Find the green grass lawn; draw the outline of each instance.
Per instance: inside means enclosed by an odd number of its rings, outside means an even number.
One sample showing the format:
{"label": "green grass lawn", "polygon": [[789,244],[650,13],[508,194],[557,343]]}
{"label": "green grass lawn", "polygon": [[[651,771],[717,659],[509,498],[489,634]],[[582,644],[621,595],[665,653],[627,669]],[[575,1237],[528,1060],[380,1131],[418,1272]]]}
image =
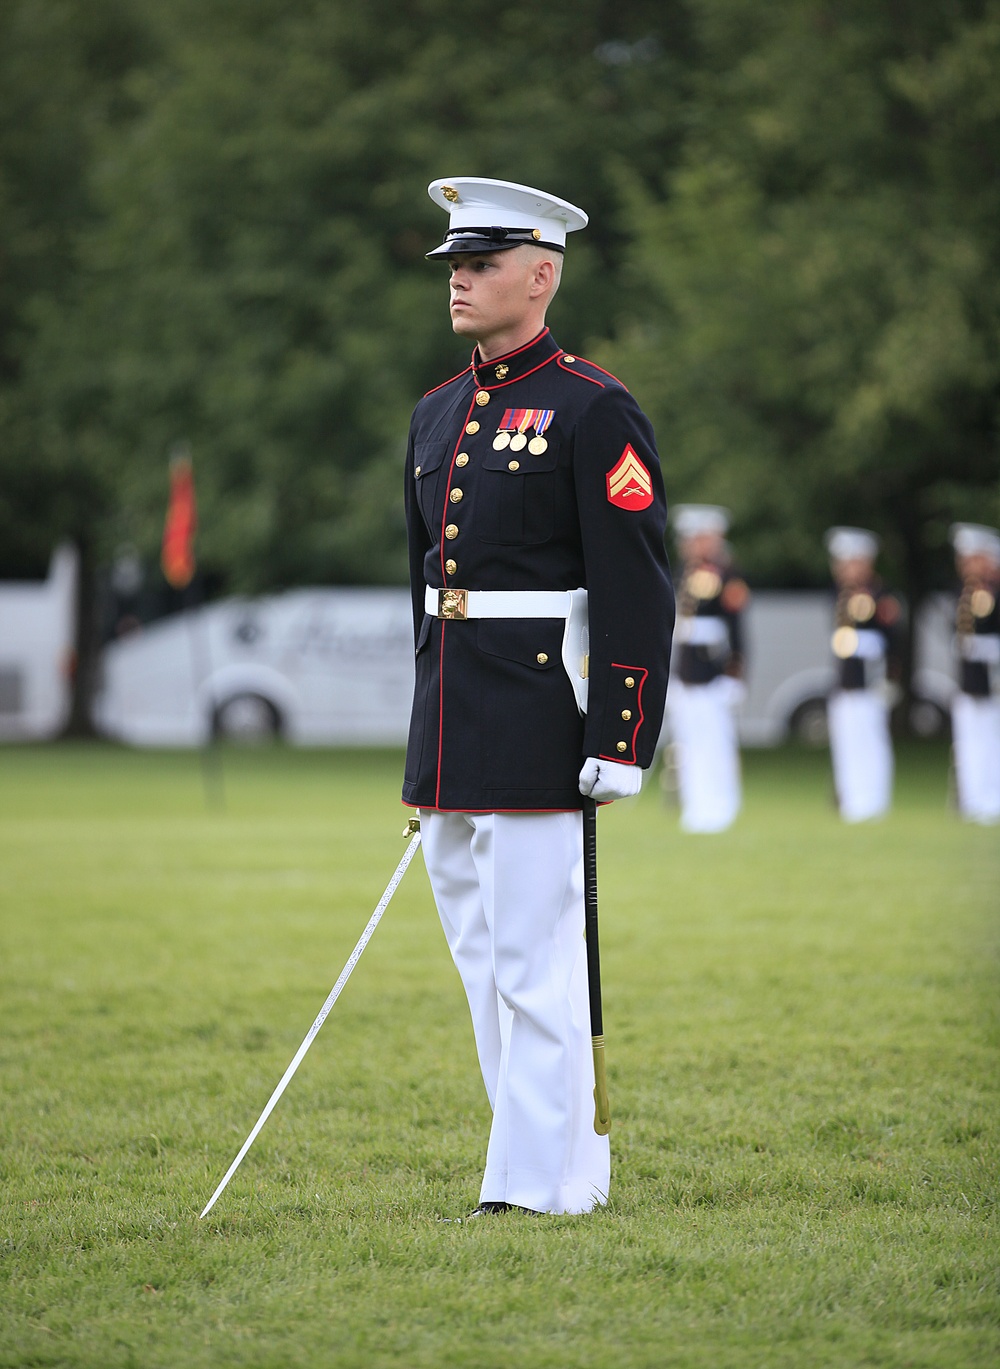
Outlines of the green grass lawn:
{"label": "green grass lawn", "polygon": [[475,1205],[489,1124],[466,1012],[418,860],[282,1102],[210,1217],[197,1219],[328,993],[403,850],[397,753],[227,752],[225,810],[205,811],[196,756],[85,747],[0,749],[0,979],[3,1001],[0,1137],[0,1366],[547,1366],[820,1369],[824,1366],[992,1366],[1000,1355],[997,965],[1000,832],[962,826],[947,809],[947,753],[931,745],[901,752],[895,812],[880,826],[846,828],[833,815],[826,754],[795,750],[747,754],[745,814],[728,834],[684,837],[656,787],[600,815],[601,911],[614,1170],[610,1207],[584,1218],[497,1218],[462,1227],[438,1222]]}

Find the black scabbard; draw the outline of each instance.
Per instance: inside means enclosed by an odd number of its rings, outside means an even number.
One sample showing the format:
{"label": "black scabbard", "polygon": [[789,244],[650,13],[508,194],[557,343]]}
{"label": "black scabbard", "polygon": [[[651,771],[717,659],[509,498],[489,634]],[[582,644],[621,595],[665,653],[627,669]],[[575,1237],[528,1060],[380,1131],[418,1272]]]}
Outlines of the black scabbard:
{"label": "black scabbard", "polygon": [[594,1095],[595,1105],[594,1129],[597,1134],[606,1135],[610,1131],[611,1120],[608,1096],[605,1061],[598,918],[597,847],[597,803],[586,795],[583,799],[583,838],[585,925],[588,967],[588,978],[595,1081]]}

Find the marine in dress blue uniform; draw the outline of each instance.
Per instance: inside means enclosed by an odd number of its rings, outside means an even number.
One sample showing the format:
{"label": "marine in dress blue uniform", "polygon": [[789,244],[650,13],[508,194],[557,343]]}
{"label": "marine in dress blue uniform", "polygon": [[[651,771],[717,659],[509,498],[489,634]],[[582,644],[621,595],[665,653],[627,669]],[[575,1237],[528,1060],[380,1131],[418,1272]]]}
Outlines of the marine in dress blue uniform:
{"label": "marine in dress blue uniform", "polygon": [[826,540],[837,590],[831,644],[836,666],[836,683],[827,703],[835,793],[841,817],[852,824],[882,817],[891,807],[894,761],[889,723],[890,706],[898,690],[902,607],[896,596],[884,588],[874,569],[880,540],[866,528],[838,527],[828,530]]}
{"label": "marine in dress blue uniform", "polygon": [[952,702],[952,733],[958,807],[963,819],[984,825],[1000,823],[1000,530],[980,524],[962,523],[953,525],[950,533],[961,583],[956,605],[955,642],[958,687]]}
{"label": "marine in dress blue uniform", "polygon": [[[468,366],[420,400],[412,419],[406,462],[405,492],[416,653],[416,681],[403,784],[403,801],[420,809],[425,859],[445,932],[469,1000],[484,1081],[494,1113],[478,1213],[518,1208],[580,1213],[606,1200],[609,1176],[608,1140],[593,1133],[593,1083],[583,936],[581,790],[601,799],[637,792],[659,735],[669,666],[673,597],[664,543],[666,504],[652,427],[622,382],[559,344],[543,322],[552,283],[523,313],[528,335],[499,355],[479,334]],[[483,295],[473,271],[545,269],[556,282],[567,233],[585,226],[583,211],[533,188],[476,178],[452,178],[429,186],[432,199],[450,212],[449,232],[435,253],[451,266],[453,327],[462,331],[461,312]]]}
{"label": "marine in dress blue uniform", "polygon": [[724,538],[729,526],[729,511],[714,505],[678,505],[673,508],[672,521],[681,550],[683,570],[678,589],[678,610],[673,670],[668,693],[668,715],[676,763],[682,830],[698,833],[719,832],[731,826],[740,811],[742,793],[736,712],[745,695],[743,615],[751,597],[745,581],[732,566]]}

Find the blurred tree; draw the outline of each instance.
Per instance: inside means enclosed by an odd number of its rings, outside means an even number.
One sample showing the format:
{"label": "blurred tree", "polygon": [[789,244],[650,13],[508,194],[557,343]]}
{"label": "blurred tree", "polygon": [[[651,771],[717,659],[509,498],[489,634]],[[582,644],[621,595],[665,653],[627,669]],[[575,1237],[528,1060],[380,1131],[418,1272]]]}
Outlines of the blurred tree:
{"label": "blurred tree", "polygon": [[126,123],[132,111],[124,86],[128,72],[153,54],[153,42],[137,5],[118,0],[11,0],[0,8],[0,575],[42,575],[56,540],[72,536],[82,551],[77,705],[70,723],[72,731],[89,729],[86,701],[92,682],[95,530],[113,502],[102,461],[93,460],[72,425],[61,423],[50,405],[49,380],[36,355],[48,321],[71,317],[79,284],[78,238],[96,212],[90,189],[90,176],[97,140]]}
{"label": "blurred tree", "polygon": [[557,325],[574,337],[606,331],[621,300],[620,263],[630,227],[614,181],[620,163],[652,187],[677,146],[684,73],[684,14],[679,4],[640,0],[621,13],[601,0],[582,0],[571,10],[469,1],[459,20],[442,0],[421,0],[406,8],[380,0],[333,5],[310,0],[172,0],[158,14],[164,60],[131,78],[126,89],[139,111],[126,130],[110,129],[91,181],[102,215],[79,241],[78,296],[69,317],[53,302],[34,352],[36,375],[44,377],[51,426],[115,471],[116,510],[101,526],[106,546],[128,540],[152,558],[165,500],[167,451],[177,439],[191,443],[198,486],[201,561],[225,575],[228,587],[253,590],[298,582],[403,580],[405,572],[399,474],[409,412],[419,394],[465,364],[468,348],[452,339],[447,321],[445,272],[422,259],[446,225],[424,192],[432,177],[464,170],[546,184],[594,210],[597,227],[574,255],[574,270],[559,300]]}
{"label": "blurred tree", "polygon": [[617,340],[604,354],[609,367],[624,373],[656,421],[673,498],[716,500],[734,509],[741,559],[766,584],[826,582],[822,529],[839,521],[871,526],[884,536],[886,566],[914,599],[948,578],[947,526],[954,517],[996,521],[1000,515],[998,424],[1000,342],[1000,7],[995,0],[897,0],[882,6],[859,0],[774,0],[766,8],[747,0],[693,0],[700,54],[691,128],[680,163],[666,173],[660,194],[624,177],[639,229],[629,257],[633,300],[644,286],[644,308],[619,321]]}

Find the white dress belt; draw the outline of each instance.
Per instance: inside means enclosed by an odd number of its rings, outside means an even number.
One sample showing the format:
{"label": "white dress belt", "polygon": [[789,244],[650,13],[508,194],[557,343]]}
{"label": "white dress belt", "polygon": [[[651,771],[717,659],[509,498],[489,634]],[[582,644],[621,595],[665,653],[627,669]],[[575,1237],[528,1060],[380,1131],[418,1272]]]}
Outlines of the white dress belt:
{"label": "white dress belt", "polygon": [[729,632],[727,624],[721,616],[707,616],[697,617],[689,615],[679,615],[677,619],[676,636],[681,643],[694,646],[714,646],[728,643]]}
{"label": "white dress belt", "polygon": [[458,589],[437,589],[427,585],[425,589],[424,611],[432,617],[457,620],[502,618],[523,619],[567,619],[573,604],[573,591],[474,591]]}
{"label": "white dress belt", "polygon": [[570,682],[580,715],[586,714],[589,690],[589,632],[587,591],[581,588],[565,591],[469,591],[462,589],[441,589],[425,586],[424,610],[430,616],[451,620],[498,618],[515,619],[564,619],[561,653],[562,663]]}
{"label": "white dress belt", "polygon": [[835,654],[839,655],[842,659],[849,659],[853,658],[868,661],[874,661],[881,660],[886,654],[886,644],[883,635],[878,631],[871,629],[851,629],[854,633],[854,639],[849,643],[853,649],[846,651],[839,651],[834,647]]}

